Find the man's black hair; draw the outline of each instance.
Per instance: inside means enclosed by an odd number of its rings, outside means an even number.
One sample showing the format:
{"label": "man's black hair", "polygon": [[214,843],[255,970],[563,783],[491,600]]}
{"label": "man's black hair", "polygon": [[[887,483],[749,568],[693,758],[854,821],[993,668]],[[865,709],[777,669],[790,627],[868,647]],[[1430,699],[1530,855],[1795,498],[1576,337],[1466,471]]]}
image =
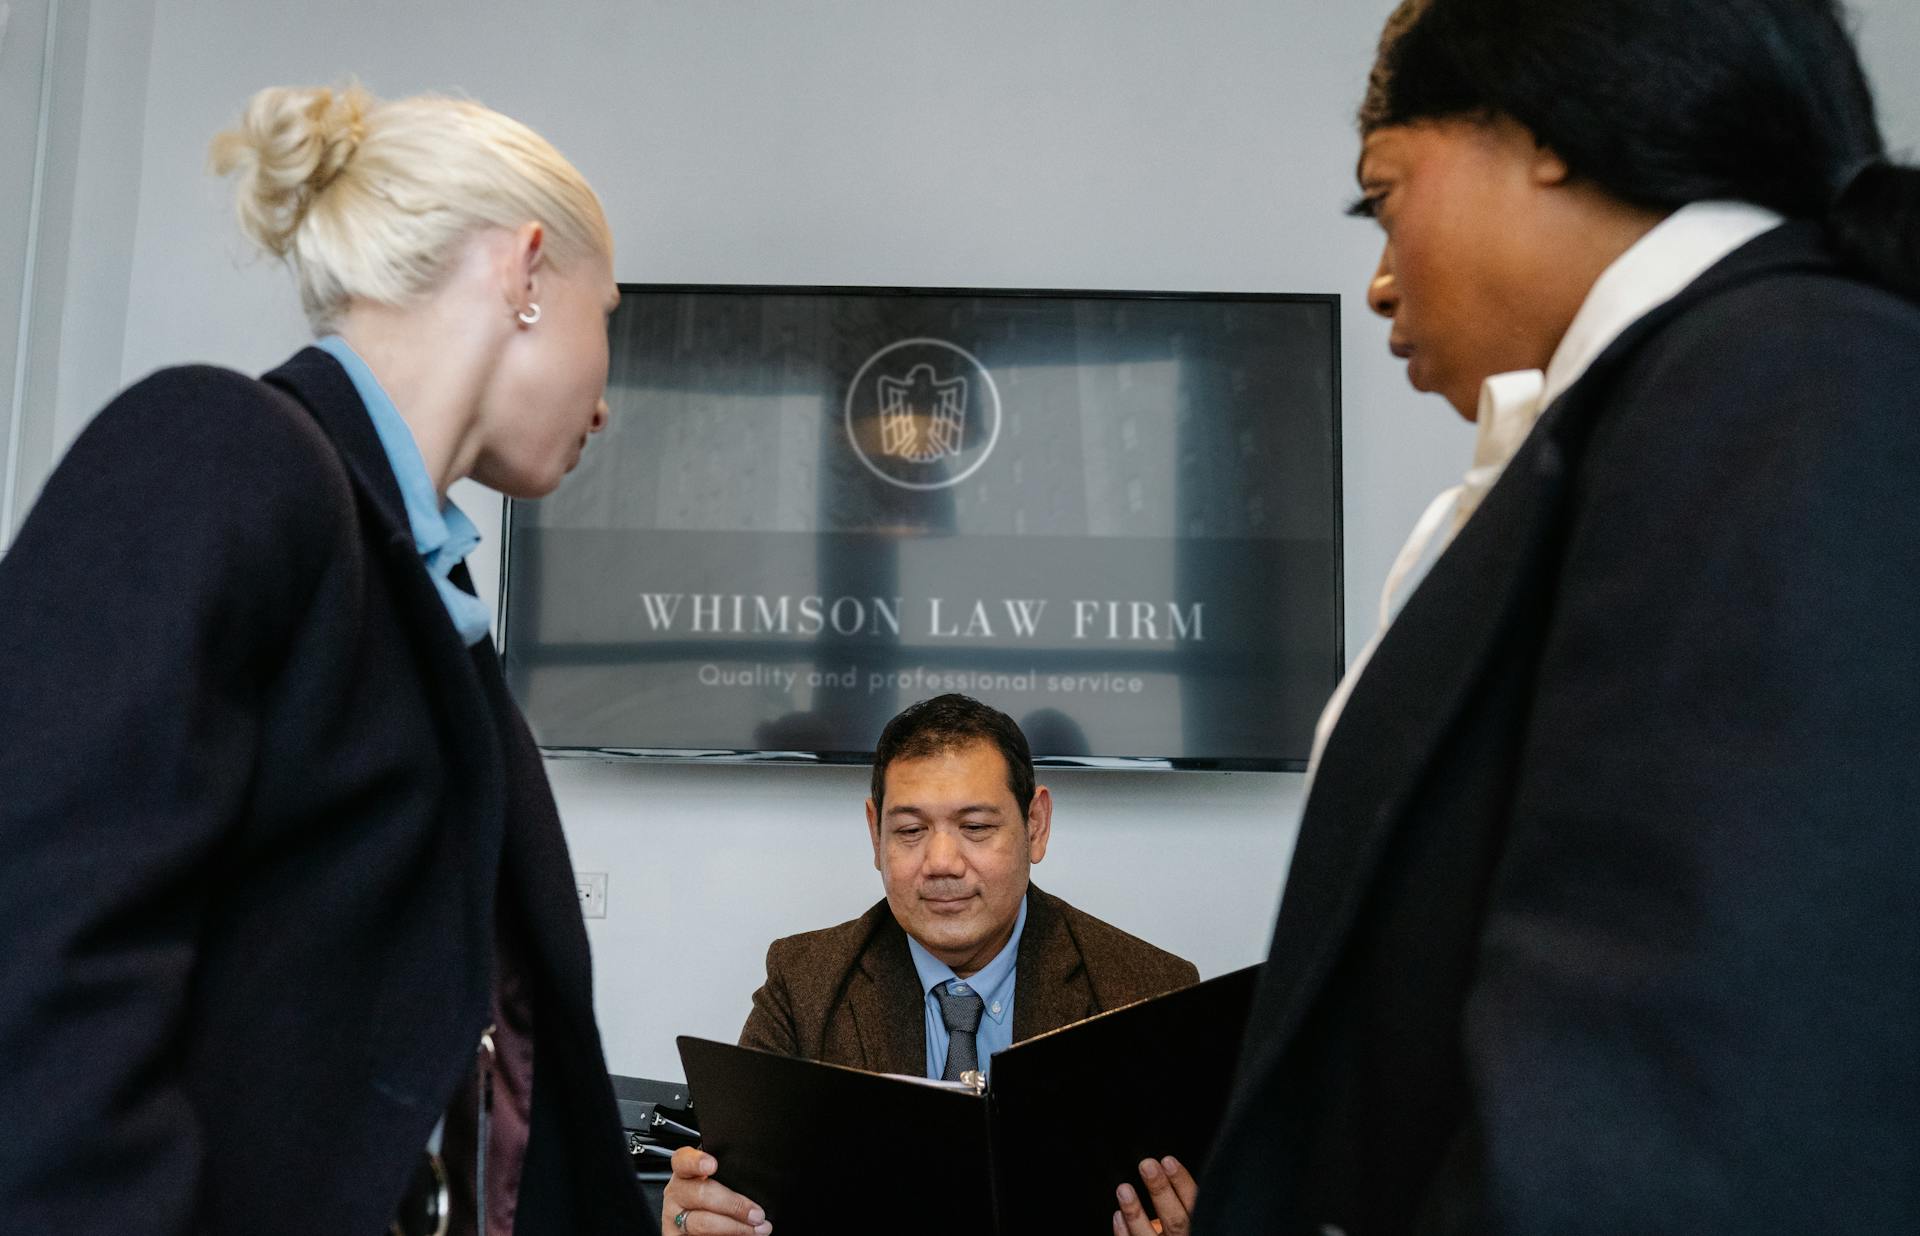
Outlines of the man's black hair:
{"label": "man's black hair", "polygon": [[946,694],[912,704],[889,721],[879,739],[873,761],[870,792],[877,815],[884,815],[885,774],[888,766],[896,760],[928,757],[982,742],[994,745],[1005,759],[1009,789],[1025,821],[1035,790],[1035,776],[1028,742],[1018,725],[1006,714],[963,694]]}

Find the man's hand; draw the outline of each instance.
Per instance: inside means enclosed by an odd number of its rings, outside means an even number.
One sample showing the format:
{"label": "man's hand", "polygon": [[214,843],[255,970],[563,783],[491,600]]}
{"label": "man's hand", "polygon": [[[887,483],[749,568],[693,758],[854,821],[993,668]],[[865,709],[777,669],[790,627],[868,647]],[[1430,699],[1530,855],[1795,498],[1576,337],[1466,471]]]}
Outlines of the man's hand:
{"label": "man's hand", "polygon": [[663,1236],[767,1236],[773,1229],[763,1210],[754,1202],[732,1191],[711,1178],[719,1168],[714,1157],[694,1147],[683,1147],[674,1152],[670,1163],[672,1178],[665,1189],[661,1226]]}
{"label": "man's hand", "polygon": [[1122,1184],[1115,1190],[1120,1208],[1112,1217],[1113,1236],[1187,1236],[1197,1196],[1197,1185],[1190,1173],[1174,1158],[1169,1156],[1160,1160],[1146,1159],[1139,1166],[1140,1176],[1151,1202],[1151,1214],[1144,1208],[1136,1190],[1129,1184]]}

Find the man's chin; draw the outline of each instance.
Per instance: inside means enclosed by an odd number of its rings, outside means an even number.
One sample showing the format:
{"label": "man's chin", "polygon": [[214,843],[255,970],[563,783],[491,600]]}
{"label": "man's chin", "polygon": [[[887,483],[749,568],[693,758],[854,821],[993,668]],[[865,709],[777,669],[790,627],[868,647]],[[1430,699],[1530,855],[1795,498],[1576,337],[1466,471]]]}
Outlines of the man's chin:
{"label": "man's chin", "polygon": [[911,934],[926,948],[937,955],[969,955],[980,946],[984,934],[977,923],[970,921],[959,921],[946,917],[922,917],[915,925]]}

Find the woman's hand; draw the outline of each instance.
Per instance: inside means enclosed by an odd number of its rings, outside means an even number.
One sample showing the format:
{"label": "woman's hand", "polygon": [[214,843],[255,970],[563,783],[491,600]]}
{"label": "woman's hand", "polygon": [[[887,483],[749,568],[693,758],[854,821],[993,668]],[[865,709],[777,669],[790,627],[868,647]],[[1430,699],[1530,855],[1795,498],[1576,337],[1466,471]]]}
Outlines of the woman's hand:
{"label": "woman's hand", "polygon": [[714,1157],[694,1147],[682,1147],[674,1152],[670,1164],[672,1177],[665,1189],[661,1225],[662,1236],[768,1236],[773,1229],[761,1207],[712,1179],[719,1167]]}
{"label": "woman's hand", "polygon": [[1188,1236],[1197,1195],[1197,1185],[1190,1173],[1174,1158],[1169,1156],[1159,1160],[1146,1159],[1138,1167],[1151,1204],[1151,1215],[1144,1206],[1136,1190],[1129,1184],[1121,1184],[1115,1192],[1120,1208],[1112,1215],[1112,1233],[1116,1236]]}

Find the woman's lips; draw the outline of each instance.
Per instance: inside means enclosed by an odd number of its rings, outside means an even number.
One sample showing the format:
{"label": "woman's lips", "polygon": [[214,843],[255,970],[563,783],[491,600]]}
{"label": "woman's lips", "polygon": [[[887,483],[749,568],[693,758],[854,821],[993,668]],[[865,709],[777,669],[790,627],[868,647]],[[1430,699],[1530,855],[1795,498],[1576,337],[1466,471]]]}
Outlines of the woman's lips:
{"label": "woman's lips", "polygon": [[1389,345],[1390,352],[1397,358],[1404,360],[1410,359],[1414,352],[1414,347],[1403,340],[1390,338]]}

